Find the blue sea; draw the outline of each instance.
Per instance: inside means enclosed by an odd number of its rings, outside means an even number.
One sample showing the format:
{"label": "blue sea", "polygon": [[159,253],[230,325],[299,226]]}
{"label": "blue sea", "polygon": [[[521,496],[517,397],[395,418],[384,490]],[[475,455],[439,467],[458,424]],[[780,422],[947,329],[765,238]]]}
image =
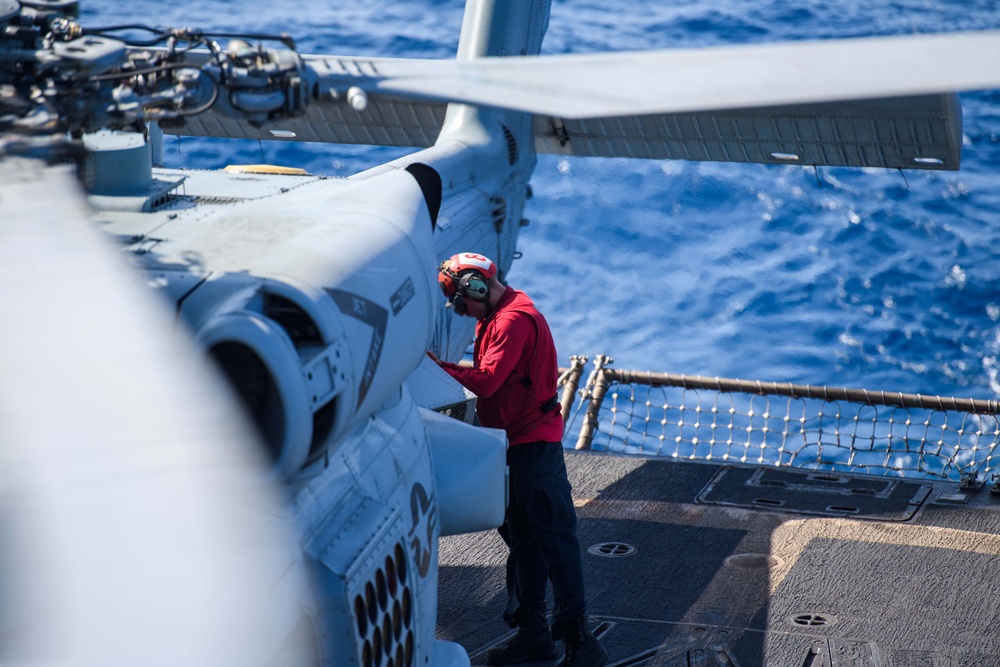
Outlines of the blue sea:
{"label": "blue sea", "polygon": [[[563,362],[572,354],[608,354],[622,368],[980,398],[1000,397],[1000,180],[1000,90],[961,95],[965,120],[963,166],[959,172],[899,171],[539,157],[519,249],[524,254],[510,274],[512,284],[529,292],[549,318]],[[994,0],[851,0],[790,3],[785,0],[633,0],[625,1],[555,0],[543,53],[577,53],[1000,28],[1000,9]],[[94,26],[138,22],[164,26],[196,26],[208,31],[290,32],[302,52],[399,57],[450,58],[456,50],[464,3],[460,0],[377,0],[369,3],[321,0],[204,0],[172,3],[150,0],[82,0],[82,21]],[[167,167],[219,168],[230,162],[267,162],[301,167],[318,174],[346,176],[408,152],[388,148],[169,138],[164,152]]]}

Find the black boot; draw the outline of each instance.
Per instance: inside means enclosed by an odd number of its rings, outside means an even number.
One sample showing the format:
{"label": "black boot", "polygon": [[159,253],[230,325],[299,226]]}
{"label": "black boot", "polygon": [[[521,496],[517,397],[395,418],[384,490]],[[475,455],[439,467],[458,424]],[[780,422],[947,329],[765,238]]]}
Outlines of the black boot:
{"label": "black boot", "polygon": [[563,637],[566,651],[563,667],[600,667],[606,664],[608,660],[608,654],[599,641],[590,631],[586,614],[573,621]]}
{"label": "black boot", "polygon": [[507,665],[531,661],[551,660],[557,657],[558,653],[552,637],[544,611],[523,612],[518,620],[518,632],[503,646],[491,649],[486,653],[486,665]]}

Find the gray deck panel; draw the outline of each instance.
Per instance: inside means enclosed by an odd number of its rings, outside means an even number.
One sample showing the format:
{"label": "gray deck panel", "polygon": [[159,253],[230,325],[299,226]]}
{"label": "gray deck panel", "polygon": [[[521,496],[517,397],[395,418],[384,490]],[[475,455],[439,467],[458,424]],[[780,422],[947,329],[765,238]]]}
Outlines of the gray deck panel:
{"label": "gray deck panel", "polygon": [[[906,522],[808,515],[779,511],[697,503],[694,499],[719,470],[719,465],[567,451],[567,462],[580,521],[579,530],[591,616],[602,630],[612,660],[637,665],[731,664],[746,667],[848,665],[890,667],[995,665],[1000,651],[1000,634],[992,631],[1000,620],[1000,606],[991,590],[993,573],[1000,571],[1000,499],[983,490],[959,506],[939,501],[942,494],[958,493],[957,484],[934,483],[926,503]],[[473,653],[510,632],[499,618],[505,602],[503,576],[506,547],[494,531],[442,539],[438,637],[460,642]],[[590,545],[609,540],[635,545],[636,554],[613,559],[587,553]],[[803,625],[795,620],[813,614],[819,625]]]}

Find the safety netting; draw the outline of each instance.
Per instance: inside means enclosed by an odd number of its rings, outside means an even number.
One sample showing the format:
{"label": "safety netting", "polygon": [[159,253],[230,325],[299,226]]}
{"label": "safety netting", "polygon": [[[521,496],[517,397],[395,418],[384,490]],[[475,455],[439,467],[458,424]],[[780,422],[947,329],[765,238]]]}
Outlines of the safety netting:
{"label": "safety netting", "polygon": [[[997,447],[1000,437],[1000,405],[997,401],[954,398],[781,383],[619,370],[605,366],[605,358],[598,357],[594,371],[575,397],[564,396],[564,413],[567,417],[566,446],[694,460],[795,467],[809,469],[962,480],[985,479],[1000,463]],[[569,387],[573,373],[566,372],[563,379]]]}

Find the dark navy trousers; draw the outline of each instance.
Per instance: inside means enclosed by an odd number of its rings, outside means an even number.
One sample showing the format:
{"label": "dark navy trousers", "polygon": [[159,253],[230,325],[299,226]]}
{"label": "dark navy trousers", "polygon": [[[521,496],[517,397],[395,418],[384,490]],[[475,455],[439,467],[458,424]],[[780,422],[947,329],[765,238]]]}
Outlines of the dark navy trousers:
{"label": "dark navy trousers", "polygon": [[571,621],[586,613],[581,553],[576,531],[577,519],[566,470],[561,443],[537,442],[512,445],[507,452],[510,480],[510,497],[505,524],[498,530],[510,549],[507,564],[508,605],[503,618],[512,627],[517,625],[523,614],[545,610],[546,582],[552,582],[554,600],[553,635],[559,640]]}

